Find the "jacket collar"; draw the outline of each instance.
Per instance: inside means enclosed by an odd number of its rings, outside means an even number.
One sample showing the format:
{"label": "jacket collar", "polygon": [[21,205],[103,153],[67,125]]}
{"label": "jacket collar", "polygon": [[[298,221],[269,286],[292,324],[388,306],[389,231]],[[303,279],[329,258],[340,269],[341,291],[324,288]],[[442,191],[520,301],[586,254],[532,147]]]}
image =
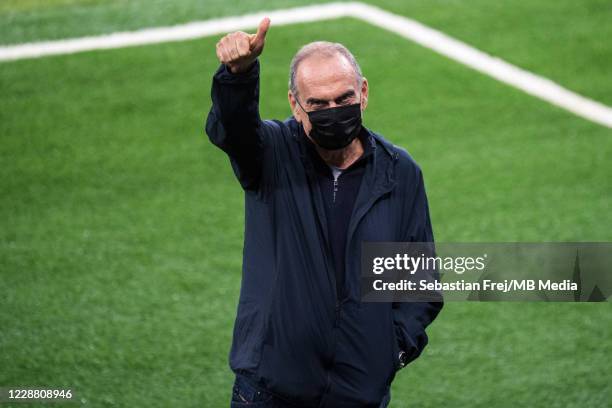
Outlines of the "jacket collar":
{"label": "jacket collar", "polygon": [[[302,149],[306,152],[307,158],[313,163],[313,167],[319,172],[331,176],[331,171],[329,166],[324,161],[320,155],[314,143],[307,137],[302,129],[299,136]],[[362,127],[358,137],[361,141],[363,148],[363,153],[348,169],[353,169],[357,167],[365,167],[368,161],[374,152],[374,148],[372,145],[368,132]]]}
{"label": "jacket collar", "polygon": [[[364,183],[371,194],[381,194],[390,190],[395,186],[394,167],[394,163],[399,157],[392,144],[386,140],[380,135],[364,126],[362,126],[362,131],[360,136],[364,145],[364,152],[367,163]],[[302,126],[293,116],[290,116],[284,121],[291,130],[292,136],[299,145],[300,157],[303,164],[308,172],[314,171],[312,160],[308,157],[310,148],[317,153],[311,141],[307,139]]]}

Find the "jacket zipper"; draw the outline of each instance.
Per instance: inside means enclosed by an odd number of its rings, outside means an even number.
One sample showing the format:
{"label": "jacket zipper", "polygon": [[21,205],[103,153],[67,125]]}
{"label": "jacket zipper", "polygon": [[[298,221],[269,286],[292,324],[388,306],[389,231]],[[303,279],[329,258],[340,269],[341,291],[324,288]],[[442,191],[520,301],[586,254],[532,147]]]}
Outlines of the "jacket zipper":
{"label": "jacket zipper", "polygon": [[335,203],[336,201],[336,197],[338,190],[339,183],[338,182],[339,175],[338,175],[334,177],[333,186],[333,196],[332,194],[333,199],[332,202]]}

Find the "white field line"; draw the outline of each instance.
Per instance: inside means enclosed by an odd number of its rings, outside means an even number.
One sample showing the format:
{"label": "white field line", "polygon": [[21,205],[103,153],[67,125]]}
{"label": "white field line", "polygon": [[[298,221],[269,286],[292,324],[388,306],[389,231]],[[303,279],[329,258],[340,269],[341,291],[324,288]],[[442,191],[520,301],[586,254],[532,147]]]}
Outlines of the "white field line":
{"label": "white field line", "polygon": [[395,33],[447,57],[550,103],[591,121],[612,129],[612,108],[571,91],[545,77],[540,76],[511,64],[499,58],[493,57],[469,45],[411,19],[391,13],[376,7],[355,2],[352,7],[352,16],[360,18],[372,24]]}
{"label": "white field line", "polygon": [[322,5],[301,7],[265,12],[201,21],[166,27],[151,28],[128,32],[117,32],[112,34],[42,42],[28,43],[11,46],[0,47],[0,61],[16,60],[27,58],[36,58],[52,55],[69,54],[93,50],[120,48],[133,46],[195,39],[238,30],[244,30],[256,28],[263,17],[268,16],[271,20],[273,25],[282,25],[339,18],[349,16],[353,6],[348,6],[343,3],[330,3]]}
{"label": "white field line", "polygon": [[240,16],[208,20],[167,27],[154,28],[96,36],[53,41],[29,43],[0,47],[0,61],[9,61],[30,58],[37,58],[52,55],[69,54],[93,50],[119,48],[133,46],[194,39],[240,30],[255,29],[262,18],[267,15],[275,26],[348,17],[356,18],[394,33],[458,62],[586,119],[612,129],[612,108],[573,92],[546,78],[527,71],[486,53],[412,19],[389,12],[377,7],[358,2],[346,3],[331,3],[257,13]]}

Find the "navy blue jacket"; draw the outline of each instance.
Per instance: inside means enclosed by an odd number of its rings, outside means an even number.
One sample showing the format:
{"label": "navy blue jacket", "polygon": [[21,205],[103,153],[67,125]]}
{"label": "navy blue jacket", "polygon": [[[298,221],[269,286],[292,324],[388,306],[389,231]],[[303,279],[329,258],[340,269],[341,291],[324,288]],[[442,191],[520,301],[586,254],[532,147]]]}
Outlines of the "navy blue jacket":
{"label": "navy blue jacket", "polygon": [[214,75],[212,83],[212,106],[207,118],[206,131],[211,141],[228,155],[235,174],[245,193],[245,228],[241,290],[230,355],[230,366],[234,372],[248,373],[270,392],[300,406],[317,407],[377,407],[399,368],[398,351],[405,350],[412,360],[419,356],[428,340],[425,330],[441,309],[443,303],[368,303],[360,301],[360,262],[362,241],[404,241],[433,242],[433,236],[421,170],[405,150],[391,144],[378,134],[364,127],[373,153],[369,156],[348,228],[345,257],[344,297],[338,298],[333,264],[330,259],[324,206],[320,190],[315,187],[312,160],[308,159],[305,143],[309,143],[300,124],[292,116],[284,121],[261,119],[258,110],[260,65],[258,60],[247,73],[233,74],[222,64]]}

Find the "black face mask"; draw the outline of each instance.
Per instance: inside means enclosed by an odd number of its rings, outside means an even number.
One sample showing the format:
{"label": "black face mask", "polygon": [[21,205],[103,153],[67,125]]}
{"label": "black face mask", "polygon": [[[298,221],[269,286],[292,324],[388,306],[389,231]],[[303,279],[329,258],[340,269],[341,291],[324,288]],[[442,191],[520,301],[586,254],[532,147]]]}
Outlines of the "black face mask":
{"label": "black face mask", "polygon": [[349,145],[359,133],[362,123],[360,103],[356,103],[351,105],[341,106],[308,112],[303,109],[308,115],[312,127],[309,135],[319,147],[329,150],[335,150],[343,148]]}

